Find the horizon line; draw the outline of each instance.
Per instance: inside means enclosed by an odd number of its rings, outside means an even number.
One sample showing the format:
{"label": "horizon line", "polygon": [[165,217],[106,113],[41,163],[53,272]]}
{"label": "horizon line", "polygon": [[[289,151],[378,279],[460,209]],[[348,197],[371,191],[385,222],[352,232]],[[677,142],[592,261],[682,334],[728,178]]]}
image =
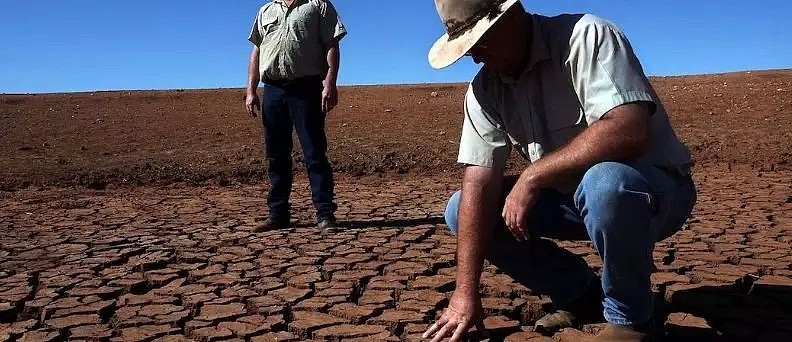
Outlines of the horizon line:
{"label": "horizon line", "polygon": [[[146,92],[151,91],[155,92],[162,91],[199,91],[244,89],[246,86],[236,86],[232,87],[191,87],[169,88],[139,88],[135,89],[127,88],[96,89],[90,90],[79,90],[35,92],[0,92],[0,96],[40,95],[77,94],[119,92]],[[661,75],[647,75],[648,78],[664,78],[683,77],[712,76],[745,73],[760,72],[787,71],[792,71],[792,66],[788,67],[761,69],[749,69],[708,73],[673,74]],[[338,88],[347,87],[366,87],[389,86],[416,86],[439,85],[453,85],[469,83],[469,81],[450,81],[446,82],[422,82],[368,83],[355,83],[339,84]]]}

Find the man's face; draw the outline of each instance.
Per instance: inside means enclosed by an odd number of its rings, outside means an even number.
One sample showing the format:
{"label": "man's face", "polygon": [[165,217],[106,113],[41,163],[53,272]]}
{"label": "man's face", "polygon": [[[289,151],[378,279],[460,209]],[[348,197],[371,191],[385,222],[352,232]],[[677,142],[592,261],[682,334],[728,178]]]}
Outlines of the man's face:
{"label": "man's face", "polygon": [[523,54],[525,53],[525,43],[523,40],[524,34],[521,34],[513,29],[515,20],[514,13],[508,13],[485,33],[479,41],[469,50],[468,55],[472,57],[475,63],[483,63],[489,68],[501,74],[514,74],[520,66]]}

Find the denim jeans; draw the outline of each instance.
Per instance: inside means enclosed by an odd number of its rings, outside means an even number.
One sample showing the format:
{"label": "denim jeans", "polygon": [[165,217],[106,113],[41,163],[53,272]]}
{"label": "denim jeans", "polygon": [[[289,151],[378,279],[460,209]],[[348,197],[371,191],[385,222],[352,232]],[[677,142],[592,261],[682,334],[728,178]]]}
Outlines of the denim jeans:
{"label": "denim jeans", "polygon": [[[564,194],[552,189],[542,189],[537,203],[531,211],[528,226],[532,239],[522,243],[516,241],[501,221],[496,228],[487,259],[507,274],[533,291],[550,296],[556,307],[563,307],[578,296],[596,276],[581,258],[561,248],[546,238],[569,240],[590,238],[603,261],[602,280],[604,316],[609,323],[622,325],[646,323],[653,313],[653,299],[650,283],[650,276],[654,268],[652,254],[655,243],[672,235],[680,229],[691,212],[696,200],[695,188],[690,177],[656,167],[632,165],[614,162],[603,162],[592,167],[585,173],[574,194]],[[452,234],[457,232],[457,219],[461,190],[450,198],[445,214],[445,219]],[[517,178],[508,178],[504,182],[500,208]]]}
{"label": "denim jeans", "polygon": [[271,182],[271,186],[268,197],[269,217],[274,220],[289,219],[290,207],[289,199],[293,180],[292,167],[292,126],[296,130],[303,153],[305,166],[308,173],[312,195],[312,200],[317,212],[317,220],[334,219],[335,205],[333,201],[333,177],[331,167],[326,155],[327,145],[325,130],[325,114],[321,108],[322,83],[320,77],[309,77],[289,81],[275,82],[264,82],[262,104],[262,115],[266,154],[269,168],[268,173]]}

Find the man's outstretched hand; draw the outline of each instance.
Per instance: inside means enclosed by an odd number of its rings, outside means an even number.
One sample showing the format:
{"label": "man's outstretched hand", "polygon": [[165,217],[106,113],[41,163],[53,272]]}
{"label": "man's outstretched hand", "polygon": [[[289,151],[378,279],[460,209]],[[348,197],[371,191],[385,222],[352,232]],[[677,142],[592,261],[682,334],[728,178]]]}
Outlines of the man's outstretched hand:
{"label": "man's outstretched hand", "polygon": [[464,335],[472,326],[476,326],[477,330],[482,333],[485,332],[483,324],[483,310],[480,296],[477,294],[468,295],[464,294],[460,291],[455,291],[449,303],[448,307],[437,321],[423,334],[422,338],[426,339],[431,338],[431,342],[437,342],[442,340],[446,337],[451,336],[450,342],[460,341]]}

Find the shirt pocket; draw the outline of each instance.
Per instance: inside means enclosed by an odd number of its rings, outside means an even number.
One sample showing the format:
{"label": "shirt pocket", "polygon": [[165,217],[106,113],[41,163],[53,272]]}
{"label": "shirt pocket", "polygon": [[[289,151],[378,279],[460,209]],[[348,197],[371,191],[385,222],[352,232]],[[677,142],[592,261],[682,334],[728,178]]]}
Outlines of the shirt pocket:
{"label": "shirt pocket", "polygon": [[547,117],[547,123],[549,131],[556,131],[585,126],[585,116],[583,110],[579,108],[573,109],[564,108],[560,110],[549,110]]}
{"label": "shirt pocket", "polygon": [[277,16],[265,16],[261,21],[261,31],[264,38],[271,38],[274,33],[278,31],[281,23]]}
{"label": "shirt pocket", "polygon": [[295,9],[293,13],[289,14],[289,22],[290,30],[289,35],[292,40],[298,42],[304,42],[310,39],[312,35],[318,34],[318,17],[319,13],[315,6],[311,6],[308,4],[302,4],[299,8]]}
{"label": "shirt pocket", "polygon": [[554,150],[565,145],[583,131],[586,127],[585,115],[582,110],[566,109],[568,110],[547,113],[547,132],[544,140],[550,144],[547,147]]}

